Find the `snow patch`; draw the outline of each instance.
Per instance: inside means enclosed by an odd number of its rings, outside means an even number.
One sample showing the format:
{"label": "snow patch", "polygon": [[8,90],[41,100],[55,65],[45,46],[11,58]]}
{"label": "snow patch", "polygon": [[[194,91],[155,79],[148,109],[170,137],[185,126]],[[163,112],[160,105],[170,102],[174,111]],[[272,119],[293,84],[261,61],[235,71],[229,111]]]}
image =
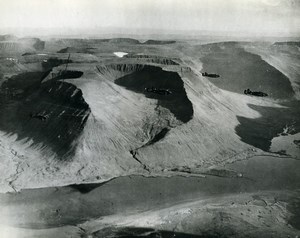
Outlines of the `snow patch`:
{"label": "snow patch", "polygon": [[123,52],[114,52],[114,53],[117,57],[121,58],[129,53]]}
{"label": "snow patch", "polygon": [[77,89],[75,89],[71,96],[72,97],[73,97],[80,91]]}
{"label": "snow patch", "polygon": [[10,58],[7,58],[5,59],[13,62],[18,62],[18,59],[12,58],[8,57]]}

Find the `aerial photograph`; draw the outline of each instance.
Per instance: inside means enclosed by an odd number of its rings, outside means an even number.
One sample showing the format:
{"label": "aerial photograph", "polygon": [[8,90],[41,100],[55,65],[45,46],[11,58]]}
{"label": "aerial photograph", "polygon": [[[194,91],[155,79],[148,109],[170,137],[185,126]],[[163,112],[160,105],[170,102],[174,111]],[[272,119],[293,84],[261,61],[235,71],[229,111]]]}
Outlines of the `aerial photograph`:
{"label": "aerial photograph", "polygon": [[300,238],[300,0],[56,0],[0,0],[0,238],[232,238]]}

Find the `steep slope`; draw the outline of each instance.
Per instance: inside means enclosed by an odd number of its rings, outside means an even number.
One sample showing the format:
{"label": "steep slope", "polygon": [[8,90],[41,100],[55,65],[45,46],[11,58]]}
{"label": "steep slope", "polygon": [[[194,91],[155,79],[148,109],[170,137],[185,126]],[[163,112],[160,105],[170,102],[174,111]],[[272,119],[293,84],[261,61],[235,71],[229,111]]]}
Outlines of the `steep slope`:
{"label": "steep slope", "polygon": [[[135,168],[126,166],[126,163],[138,162],[137,167],[145,170],[146,173],[159,173],[173,170],[177,167],[180,171],[182,167],[204,169],[212,164],[226,161],[234,155],[248,153],[250,148],[243,144],[232,131],[238,122],[232,110],[237,110],[243,113],[247,110],[247,104],[242,108],[232,101],[227,101],[226,94],[219,92],[213,95],[208,82],[204,79],[200,80],[193,72],[186,72],[183,78],[184,86],[188,99],[192,102],[193,119],[181,121],[172,111],[159,103],[160,99],[149,95],[144,96],[143,87],[147,85],[155,84],[155,78],[146,77],[142,73],[145,68],[150,68],[142,65],[113,64],[106,66],[98,67],[100,77],[82,84],[78,83],[83,92],[84,97],[90,106],[94,117],[89,119],[81,140],[85,142],[79,150],[82,156],[89,147],[94,134],[100,135],[98,144],[94,139],[92,143],[93,149],[97,151],[97,155],[103,155],[101,161],[105,162],[107,155],[110,161],[116,161],[116,165],[132,170]],[[126,90],[115,84],[114,79],[118,83],[123,80],[130,80],[123,84],[130,90]],[[140,83],[131,88],[130,84],[135,80],[134,76],[139,76]],[[172,89],[173,77],[165,87]],[[188,104],[184,103],[182,107],[187,111]],[[227,103],[233,107],[229,110],[225,105]],[[257,115],[251,111],[245,114],[252,115]],[[180,108],[180,104],[175,103],[176,107]],[[242,100],[248,99],[241,96]],[[101,129],[97,125],[101,123]],[[85,172],[85,168],[80,172]],[[235,148],[230,150],[227,148]]]}
{"label": "steep slope", "polygon": [[144,60],[149,63],[152,63],[166,65],[178,65],[180,64],[175,61],[181,61],[177,58],[178,59],[170,59],[170,58],[153,55],[137,54],[130,54],[123,56],[126,58],[130,58],[140,60]]}
{"label": "steep slope", "polygon": [[[90,55],[80,54],[73,56],[67,72],[61,78],[65,65],[55,65],[65,62],[61,58],[48,68],[56,67],[39,83],[28,86],[29,90],[20,91],[21,99],[13,98],[13,103],[2,106],[2,127],[5,144],[2,158],[15,169],[3,171],[3,184],[8,184],[16,190],[23,187],[54,186],[86,182],[103,182],[119,176],[138,174],[150,176],[158,175],[169,176],[175,174],[195,174],[209,171],[219,165],[246,158],[255,154],[265,153],[259,149],[266,149],[246,140],[244,127],[248,127],[247,120],[254,120],[262,115],[256,107],[249,108],[248,104],[277,108],[282,107],[270,99],[263,99],[221,90],[200,74],[201,62],[193,47],[188,47],[181,52],[170,51],[170,57],[155,54],[150,52],[151,58],[159,59],[155,62],[138,64],[134,58],[117,58],[111,55],[109,59],[107,54],[96,54],[95,61],[83,61],[91,58]],[[49,117],[45,122],[29,118],[31,113]],[[178,65],[169,63],[163,59],[179,58]],[[171,94],[158,94],[157,90],[171,90]],[[82,40],[78,44],[74,41],[74,47],[87,43]],[[8,114],[11,122],[6,126],[5,121]],[[59,53],[66,59],[68,54]],[[272,140],[271,136],[266,136],[266,140]],[[13,154],[13,159],[9,159],[9,154]],[[258,59],[250,57],[248,60]],[[220,46],[215,46],[218,51]]]}
{"label": "steep slope", "polygon": [[19,53],[25,53],[26,51],[30,51],[43,50],[45,46],[45,42],[40,40],[39,38],[16,38],[12,36],[4,36],[0,42],[0,52],[3,54],[13,55]]}
{"label": "steep slope", "polygon": [[[138,71],[117,79],[115,81],[116,84],[124,87],[135,92],[144,94],[146,97],[158,100],[158,106],[162,106],[172,112],[177,119],[185,123],[192,119],[193,113],[193,108],[191,103],[187,97],[183,86],[183,82],[177,73],[164,71],[158,67],[150,66],[143,66],[143,68]],[[151,90],[153,88],[160,90],[164,90],[168,89],[170,91],[163,91],[159,92],[147,91],[147,90]],[[171,93],[166,95],[165,93]]]}
{"label": "steep slope", "polygon": [[[284,128],[293,128],[288,132],[292,135],[296,135],[300,130],[299,107],[299,102],[294,99],[298,99],[297,73],[299,70],[297,67],[297,51],[295,44],[276,44],[272,45],[268,43],[230,42],[223,42],[211,44],[202,45],[198,48],[203,55],[200,59],[203,63],[203,68],[202,72],[206,71],[220,74],[220,78],[207,78],[213,83],[220,88],[235,92],[242,94],[245,89],[249,88],[253,91],[261,91],[267,93],[270,98],[282,103],[283,108],[267,107],[250,103],[248,107],[260,113],[260,118],[248,118],[237,114],[237,118],[240,123],[235,129],[236,133],[240,136],[242,141],[266,151],[270,149],[272,139],[284,131]],[[286,154],[285,150],[277,149],[278,153]]]}
{"label": "steep slope", "polygon": [[233,42],[228,42],[224,43],[219,43],[204,45],[202,49],[204,56],[200,59],[203,64],[203,71],[211,72],[219,74],[221,78],[210,78],[210,81],[219,87],[226,90],[239,93],[243,93],[245,89],[250,89],[253,91],[262,91],[266,93],[270,96],[276,99],[290,99],[294,96],[294,92],[288,77],[287,77],[280,71],[263,60],[259,55],[250,53],[244,50],[239,43]]}
{"label": "steep slope", "polygon": [[2,100],[1,107],[0,126],[1,130],[12,135],[17,134],[17,140],[31,141],[29,146],[39,149],[45,150],[50,149],[60,159],[66,159],[68,153],[71,153],[70,149],[73,141],[80,132],[83,127],[85,120],[89,113],[89,108],[82,97],[81,91],[71,84],[64,82],[60,82],[55,79],[42,83],[43,79],[47,73],[41,72],[39,73],[24,73],[7,80],[1,86],[1,96]]}
{"label": "steep slope", "polygon": [[255,45],[251,44],[247,44],[243,46],[247,51],[255,54],[260,55],[263,60],[283,73],[289,79],[294,92],[295,92],[295,98],[300,101],[300,67],[299,46],[299,42],[280,42],[272,44],[265,45],[267,44],[257,44]]}

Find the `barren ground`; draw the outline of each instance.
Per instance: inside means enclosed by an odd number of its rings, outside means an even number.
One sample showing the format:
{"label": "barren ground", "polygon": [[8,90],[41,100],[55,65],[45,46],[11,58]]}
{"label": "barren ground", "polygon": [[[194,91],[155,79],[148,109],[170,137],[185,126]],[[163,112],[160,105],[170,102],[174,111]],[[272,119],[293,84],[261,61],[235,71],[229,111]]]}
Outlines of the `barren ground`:
{"label": "barren ground", "polygon": [[[147,41],[143,44],[133,39],[53,39],[44,41],[13,38],[8,41],[0,41],[0,163],[0,234],[6,237],[171,237],[295,237],[299,234],[299,179],[300,139],[299,82],[300,67],[299,46],[287,43],[274,43],[225,42],[206,44],[195,41]],[[256,97],[243,94],[247,88],[268,93],[269,97]],[[203,71],[220,74],[219,78],[202,77]],[[171,94],[157,93],[152,89],[169,90]]]}

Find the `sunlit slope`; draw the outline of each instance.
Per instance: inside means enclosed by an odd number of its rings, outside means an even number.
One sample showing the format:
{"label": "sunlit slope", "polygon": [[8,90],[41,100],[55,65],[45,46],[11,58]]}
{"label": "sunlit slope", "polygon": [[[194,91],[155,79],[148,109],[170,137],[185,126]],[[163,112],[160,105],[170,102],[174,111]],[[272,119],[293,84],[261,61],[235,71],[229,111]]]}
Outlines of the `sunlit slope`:
{"label": "sunlit slope", "polygon": [[[227,94],[214,88],[209,82],[193,72],[175,73],[175,78],[165,82],[164,87],[174,90],[174,96],[164,96],[144,93],[144,86],[155,85],[156,78],[151,78],[151,73],[147,72],[148,77],[139,77],[144,70],[158,70],[147,66],[127,64],[109,64],[95,67],[95,78],[90,77],[85,83],[75,83],[83,92],[83,96],[90,107],[92,116],[90,116],[81,139],[82,145],[78,147],[78,152],[82,156],[87,153],[94,161],[101,157],[101,162],[110,161],[109,165],[123,166],[126,172],[134,170],[133,165],[141,172],[146,174],[176,171],[202,170],[212,165],[224,162],[236,155],[249,153],[250,147],[241,142],[233,129],[238,123],[235,113],[240,112],[250,116],[256,115],[255,111],[246,112],[248,106],[232,101]],[[180,100],[176,102],[176,93],[180,93],[180,89],[171,83],[180,75],[179,79],[184,83],[184,91],[187,96],[187,102]],[[190,115],[189,119],[182,118],[176,114],[181,107],[184,115]],[[132,84],[138,76],[141,84]],[[248,99],[235,95],[241,101]],[[122,80],[125,86],[119,85]],[[95,164],[92,170],[98,169]],[[85,167],[82,172],[89,171]],[[103,166],[99,167],[99,170],[103,170]],[[97,150],[97,154],[91,152]]]}
{"label": "sunlit slope", "polygon": [[[260,72],[272,67],[264,64],[262,70],[256,67],[257,56],[246,57],[247,61],[234,67],[239,53],[244,57],[246,53],[241,48],[231,46],[225,50],[227,56],[234,54],[230,72],[225,70],[217,56],[209,66],[222,70],[220,79],[225,85],[234,89],[227,91],[218,88],[218,84],[201,75],[202,65],[201,58],[211,54],[221,54],[222,44],[215,46],[217,53],[213,53],[204,46],[192,46],[182,42],[163,45],[145,45],[127,42],[120,47],[117,42],[95,41],[88,54],[84,52],[72,53],[67,72],[64,73],[70,47],[74,47],[70,52],[83,46],[90,48],[84,40],[73,40],[71,46],[66,39],[60,49],[68,49],[57,54],[59,42],[55,42],[52,51],[42,56],[32,55],[18,56],[22,74],[13,77],[7,67],[3,68],[2,96],[6,98],[5,92],[13,92],[1,107],[1,157],[7,166],[3,168],[3,190],[19,189],[24,187],[44,187],[86,182],[105,181],[115,177],[132,174],[153,175],[163,175],[199,173],[219,165],[240,159],[244,159],[256,153],[265,153],[259,149],[268,150],[244,139],[236,128],[242,122],[240,118],[254,119],[260,117],[259,111],[248,107],[248,104],[272,107],[281,107],[273,102],[273,97],[285,99],[294,96],[285,76],[273,69],[271,73],[279,76],[286,88],[281,95],[272,83],[265,82],[265,74]],[[245,86],[255,90],[253,80],[243,71],[248,70],[248,61],[252,62],[259,76],[257,80],[262,80],[270,92],[271,98],[256,98],[247,96],[240,92]],[[130,50],[128,57],[120,58],[114,56],[113,52],[107,53],[109,47],[114,50]],[[229,82],[231,74],[237,76],[242,71],[244,84],[240,85],[236,79]],[[30,112],[48,116],[45,121],[30,117]],[[170,90],[171,94],[161,94],[145,90],[148,89]],[[34,65],[38,71],[28,74]],[[47,64],[37,66],[40,60]],[[215,71],[215,68],[208,69],[202,68],[207,71]],[[142,54],[140,50],[145,50],[148,54]],[[106,49],[102,53],[102,44]],[[26,84],[18,83],[22,79]],[[60,77],[59,72],[64,72]]]}

